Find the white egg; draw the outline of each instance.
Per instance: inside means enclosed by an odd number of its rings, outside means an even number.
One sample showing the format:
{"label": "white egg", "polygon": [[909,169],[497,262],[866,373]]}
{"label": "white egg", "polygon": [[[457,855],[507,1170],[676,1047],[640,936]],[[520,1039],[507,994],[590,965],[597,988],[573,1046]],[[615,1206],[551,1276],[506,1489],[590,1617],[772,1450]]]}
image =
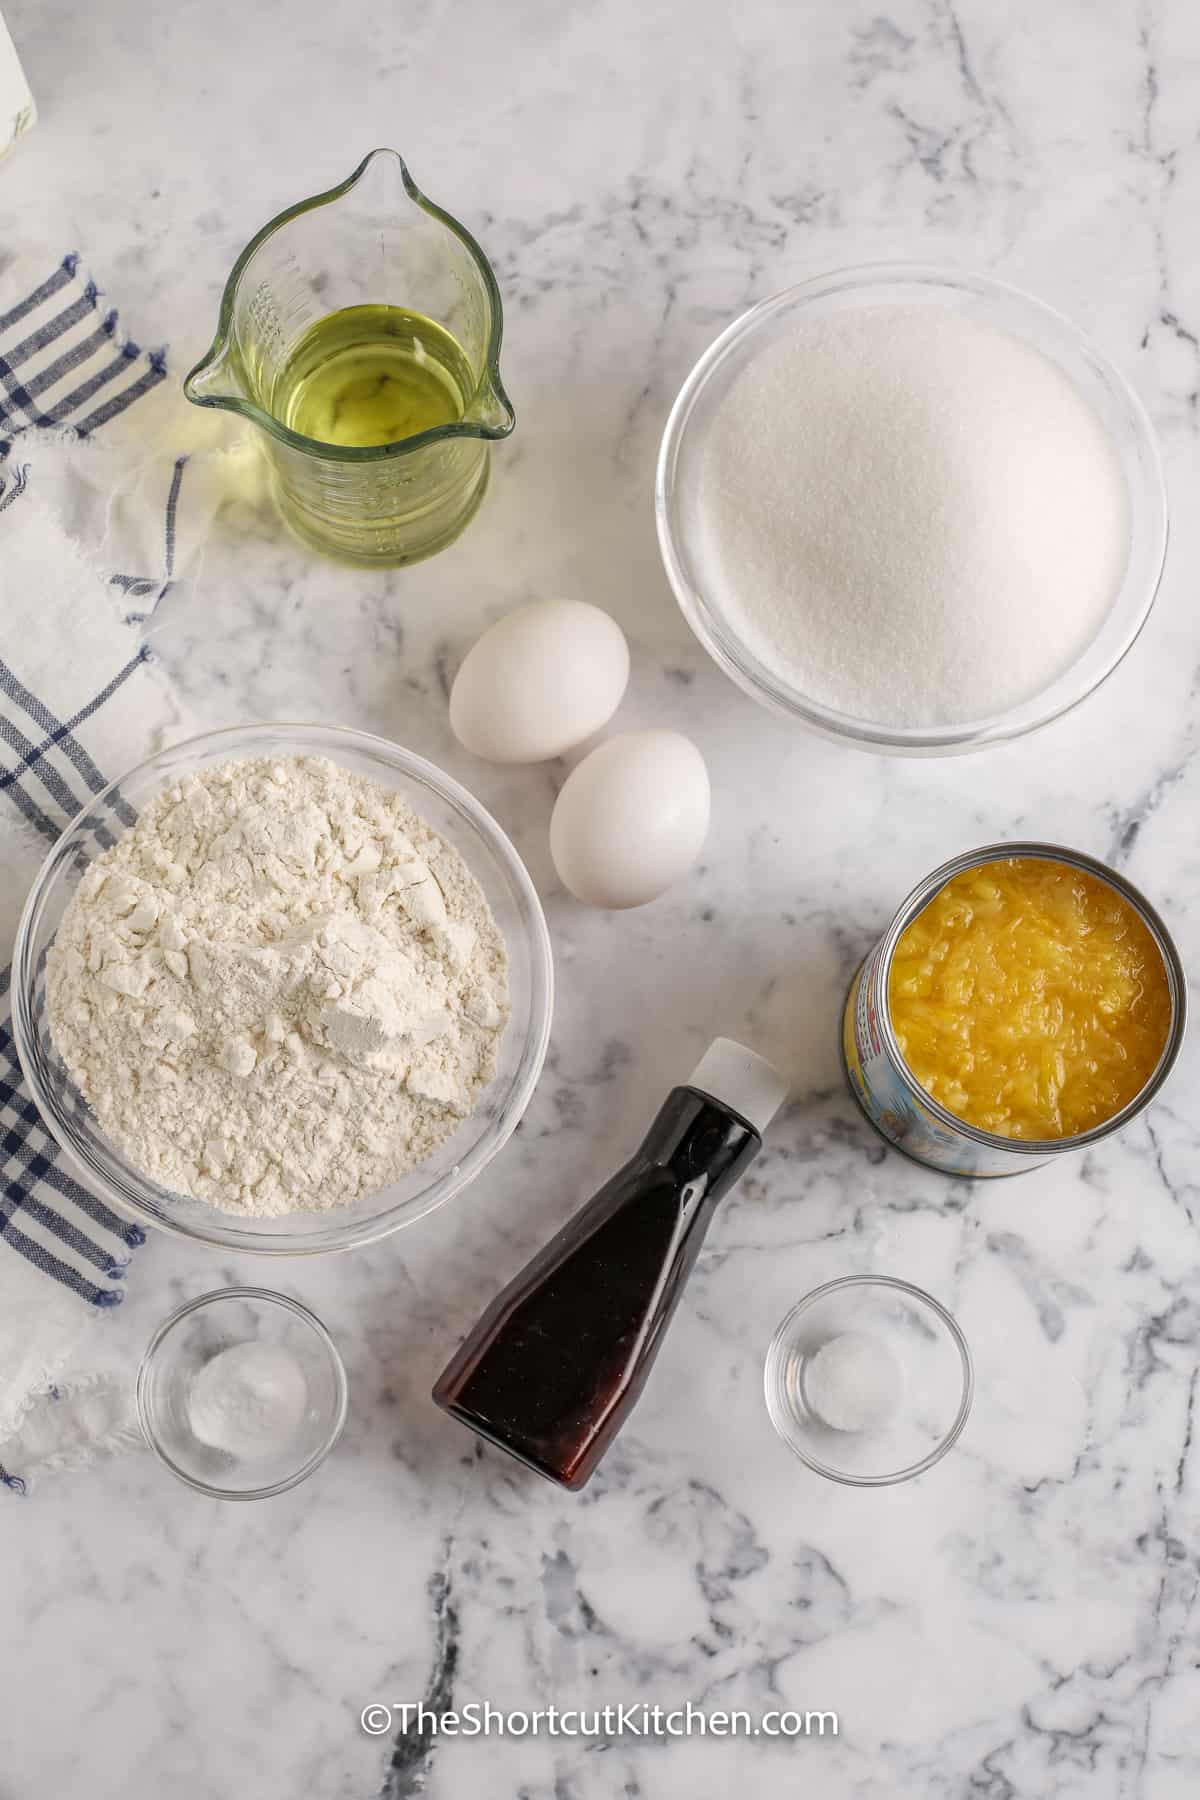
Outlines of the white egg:
{"label": "white egg", "polygon": [[687,872],[701,851],[710,819],[710,785],[704,760],[695,745],[680,733],[659,729],[617,734],[590,752],[569,775],[558,796],[551,819],[550,840],[553,862],[564,885],[583,903],[610,908],[630,908],[653,900]]}
{"label": "white egg", "polygon": [[477,756],[499,763],[532,763],[556,757],[577,746],[608,722],[623,697],[629,674],[629,652],[625,637],[614,619],[597,607],[578,601],[544,600],[527,604],[500,619],[477,640],[460,667],[450,695],[450,724],[461,743]]}

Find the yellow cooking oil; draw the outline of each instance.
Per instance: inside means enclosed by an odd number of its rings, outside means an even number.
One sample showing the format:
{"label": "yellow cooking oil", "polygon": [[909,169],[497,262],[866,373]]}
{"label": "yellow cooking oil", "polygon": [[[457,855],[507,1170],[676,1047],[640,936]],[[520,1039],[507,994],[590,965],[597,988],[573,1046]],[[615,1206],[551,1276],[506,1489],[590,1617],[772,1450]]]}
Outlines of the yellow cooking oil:
{"label": "yellow cooking oil", "polygon": [[304,436],[330,445],[363,447],[391,444],[462,419],[475,389],[475,375],[463,348],[445,328],[422,314],[385,304],[367,304],[342,309],[319,320],[298,341],[272,383],[271,412],[284,424]]}

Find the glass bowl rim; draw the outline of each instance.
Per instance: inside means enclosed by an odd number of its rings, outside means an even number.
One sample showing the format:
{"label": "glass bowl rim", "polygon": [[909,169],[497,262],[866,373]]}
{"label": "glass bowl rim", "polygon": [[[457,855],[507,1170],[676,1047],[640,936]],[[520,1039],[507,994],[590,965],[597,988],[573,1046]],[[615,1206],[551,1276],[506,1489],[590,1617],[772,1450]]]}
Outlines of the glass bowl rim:
{"label": "glass bowl rim", "polygon": [[[961,1435],[973,1406],[975,1382],[974,1363],[967,1339],[956,1319],[940,1301],[917,1285],[898,1277],[870,1274],[853,1274],[828,1280],[806,1294],[791,1307],[774,1332],[764,1362],[763,1384],[765,1404],[774,1429],[787,1448],[813,1472],[843,1485],[875,1488],[892,1486],[921,1475],[940,1462]],[[834,1292],[856,1287],[885,1288],[900,1292],[936,1314],[958,1353],[962,1375],[962,1391],[959,1407],[947,1433],[924,1458],[896,1472],[866,1477],[835,1469],[806,1452],[780,1420],[773,1379],[777,1373],[784,1344],[796,1320],[814,1304]]]}
{"label": "glass bowl rim", "polygon": [[[1140,637],[1160,591],[1169,537],[1168,495],[1158,438],[1143,401],[1114,361],[1066,314],[1020,287],[949,263],[875,261],[840,268],[807,278],[764,298],[732,320],[697,358],[673,402],[661,439],[655,479],[655,520],[661,560],[679,609],[708,655],[733,683],[767,710],[797,722],[829,740],[872,753],[920,756],[963,754],[1029,735],[1076,709],[1109,679]],[[1109,656],[1082,690],[1062,694],[1053,706],[1037,709],[1038,694],[997,715],[943,726],[892,726],[842,713],[804,695],[783,677],[772,674],[690,579],[677,528],[679,457],[693,411],[725,356],[758,333],[780,313],[834,296],[868,299],[871,291],[892,284],[1011,305],[1037,318],[1091,364],[1128,411],[1131,435],[1128,443],[1108,432],[1129,494],[1131,517],[1140,512],[1131,472],[1136,445],[1151,502],[1142,515],[1150,549],[1147,587]],[[1077,658],[1041,694],[1053,693],[1082,664],[1124,601],[1131,573],[1128,566],[1104,620]],[[1056,360],[1011,326],[1008,334]]]}
{"label": "glass bowl rim", "polygon": [[[540,900],[525,864],[503,828],[469,790],[426,758],[376,734],[311,720],[260,720],[201,732],[159,748],[92,796],[55,839],[34,878],[20,916],[12,956],[12,1032],[19,1063],[42,1124],[56,1142],[77,1179],[121,1215],[141,1225],[228,1253],[273,1257],[339,1254],[379,1241],[438,1210],[479,1177],[510,1138],[524,1116],[543,1071],[553,1022],[554,976],[552,945]],[[264,732],[283,735],[315,733],[327,743],[321,751],[310,746],[299,753],[328,755],[335,761],[338,742],[375,756],[431,792],[467,821],[509,879],[524,909],[523,938],[530,962],[531,1014],[520,1056],[526,1071],[512,1086],[504,1125],[474,1167],[464,1175],[461,1165],[432,1182],[419,1207],[396,1218],[385,1212],[361,1221],[336,1242],[305,1243],[283,1236],[227,1236],[220,1227],[227,1214],[212,1206],[213,1232],[162,1217],[122,1191],[82,1157],[45,1091],[31,1045],[38,1032],[32,1017],[32,944],[44,909],[59,875],[61,847],[85,816],[106,803],[122,785],[153,771],[166,759],[230,743],[230,760],[237,760],[237,745]],[[117,1151],[138,1184],[148,1181]]]}
{"label": "glass bowl rim", "polygon": [[[231,1285],[199,1295],[179,1306],[157,1326],[142,1355],[135,1381],[136,1412],[142,1433],[153,1454],[181,1481],[194,1490],[220,1500],[247,1501],[273,1497],[298,1485],[320,1466],[340,1439],[348,1416],[349,1390],[344,1360],[330,1332],[311,1309],[292,1297],[267,1288]],[[336,1398],[333,1424],[321,1446],[290,1476],[256,1489],[230,1489],[207,1483],[187,1472],[168,1454],[152,1427],[148,1395],[151,1375],[159,1352],[172,1331],[189,1316],[214,1302],[231,1299],[247,1301],[288,1310],[311,1328],[325,1350],[333,1372]]]}

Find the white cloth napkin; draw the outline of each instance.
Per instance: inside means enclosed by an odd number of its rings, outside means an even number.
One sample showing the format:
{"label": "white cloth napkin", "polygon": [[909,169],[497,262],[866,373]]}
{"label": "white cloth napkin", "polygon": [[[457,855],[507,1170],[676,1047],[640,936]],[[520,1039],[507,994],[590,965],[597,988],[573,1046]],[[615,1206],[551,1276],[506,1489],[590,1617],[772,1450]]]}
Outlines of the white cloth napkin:
{"label": "white cloth napkin", "polygon": [[133,1436],[128,1346],[119,1340],[119,1306],[131,1260],[145,1235],[77,1182],[28,1097],[12,1043],[8,968],[19,913],[33,877],[58,833],[91,796],[165,742],[189,735],[188,722],[155,660],[148,628],[167,589],[197,580],[200,548],[223,493],[219,427],[184,402],[163,351],[143,351],[130,340],[75,256],[24,255],[0,268],[0,1480],[18,1492],[32,1473],[80,1461]]}

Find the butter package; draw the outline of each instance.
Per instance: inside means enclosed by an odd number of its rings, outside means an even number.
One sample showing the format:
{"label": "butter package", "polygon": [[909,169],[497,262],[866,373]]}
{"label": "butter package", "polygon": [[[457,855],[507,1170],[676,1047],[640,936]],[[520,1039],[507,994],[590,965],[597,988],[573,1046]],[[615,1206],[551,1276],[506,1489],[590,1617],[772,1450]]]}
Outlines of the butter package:
{"label": "butter package", "polygon": [[36,107],[4,18],[0,13],[0,158],[4,157],[22,135],[32,127],[36,119]]}

